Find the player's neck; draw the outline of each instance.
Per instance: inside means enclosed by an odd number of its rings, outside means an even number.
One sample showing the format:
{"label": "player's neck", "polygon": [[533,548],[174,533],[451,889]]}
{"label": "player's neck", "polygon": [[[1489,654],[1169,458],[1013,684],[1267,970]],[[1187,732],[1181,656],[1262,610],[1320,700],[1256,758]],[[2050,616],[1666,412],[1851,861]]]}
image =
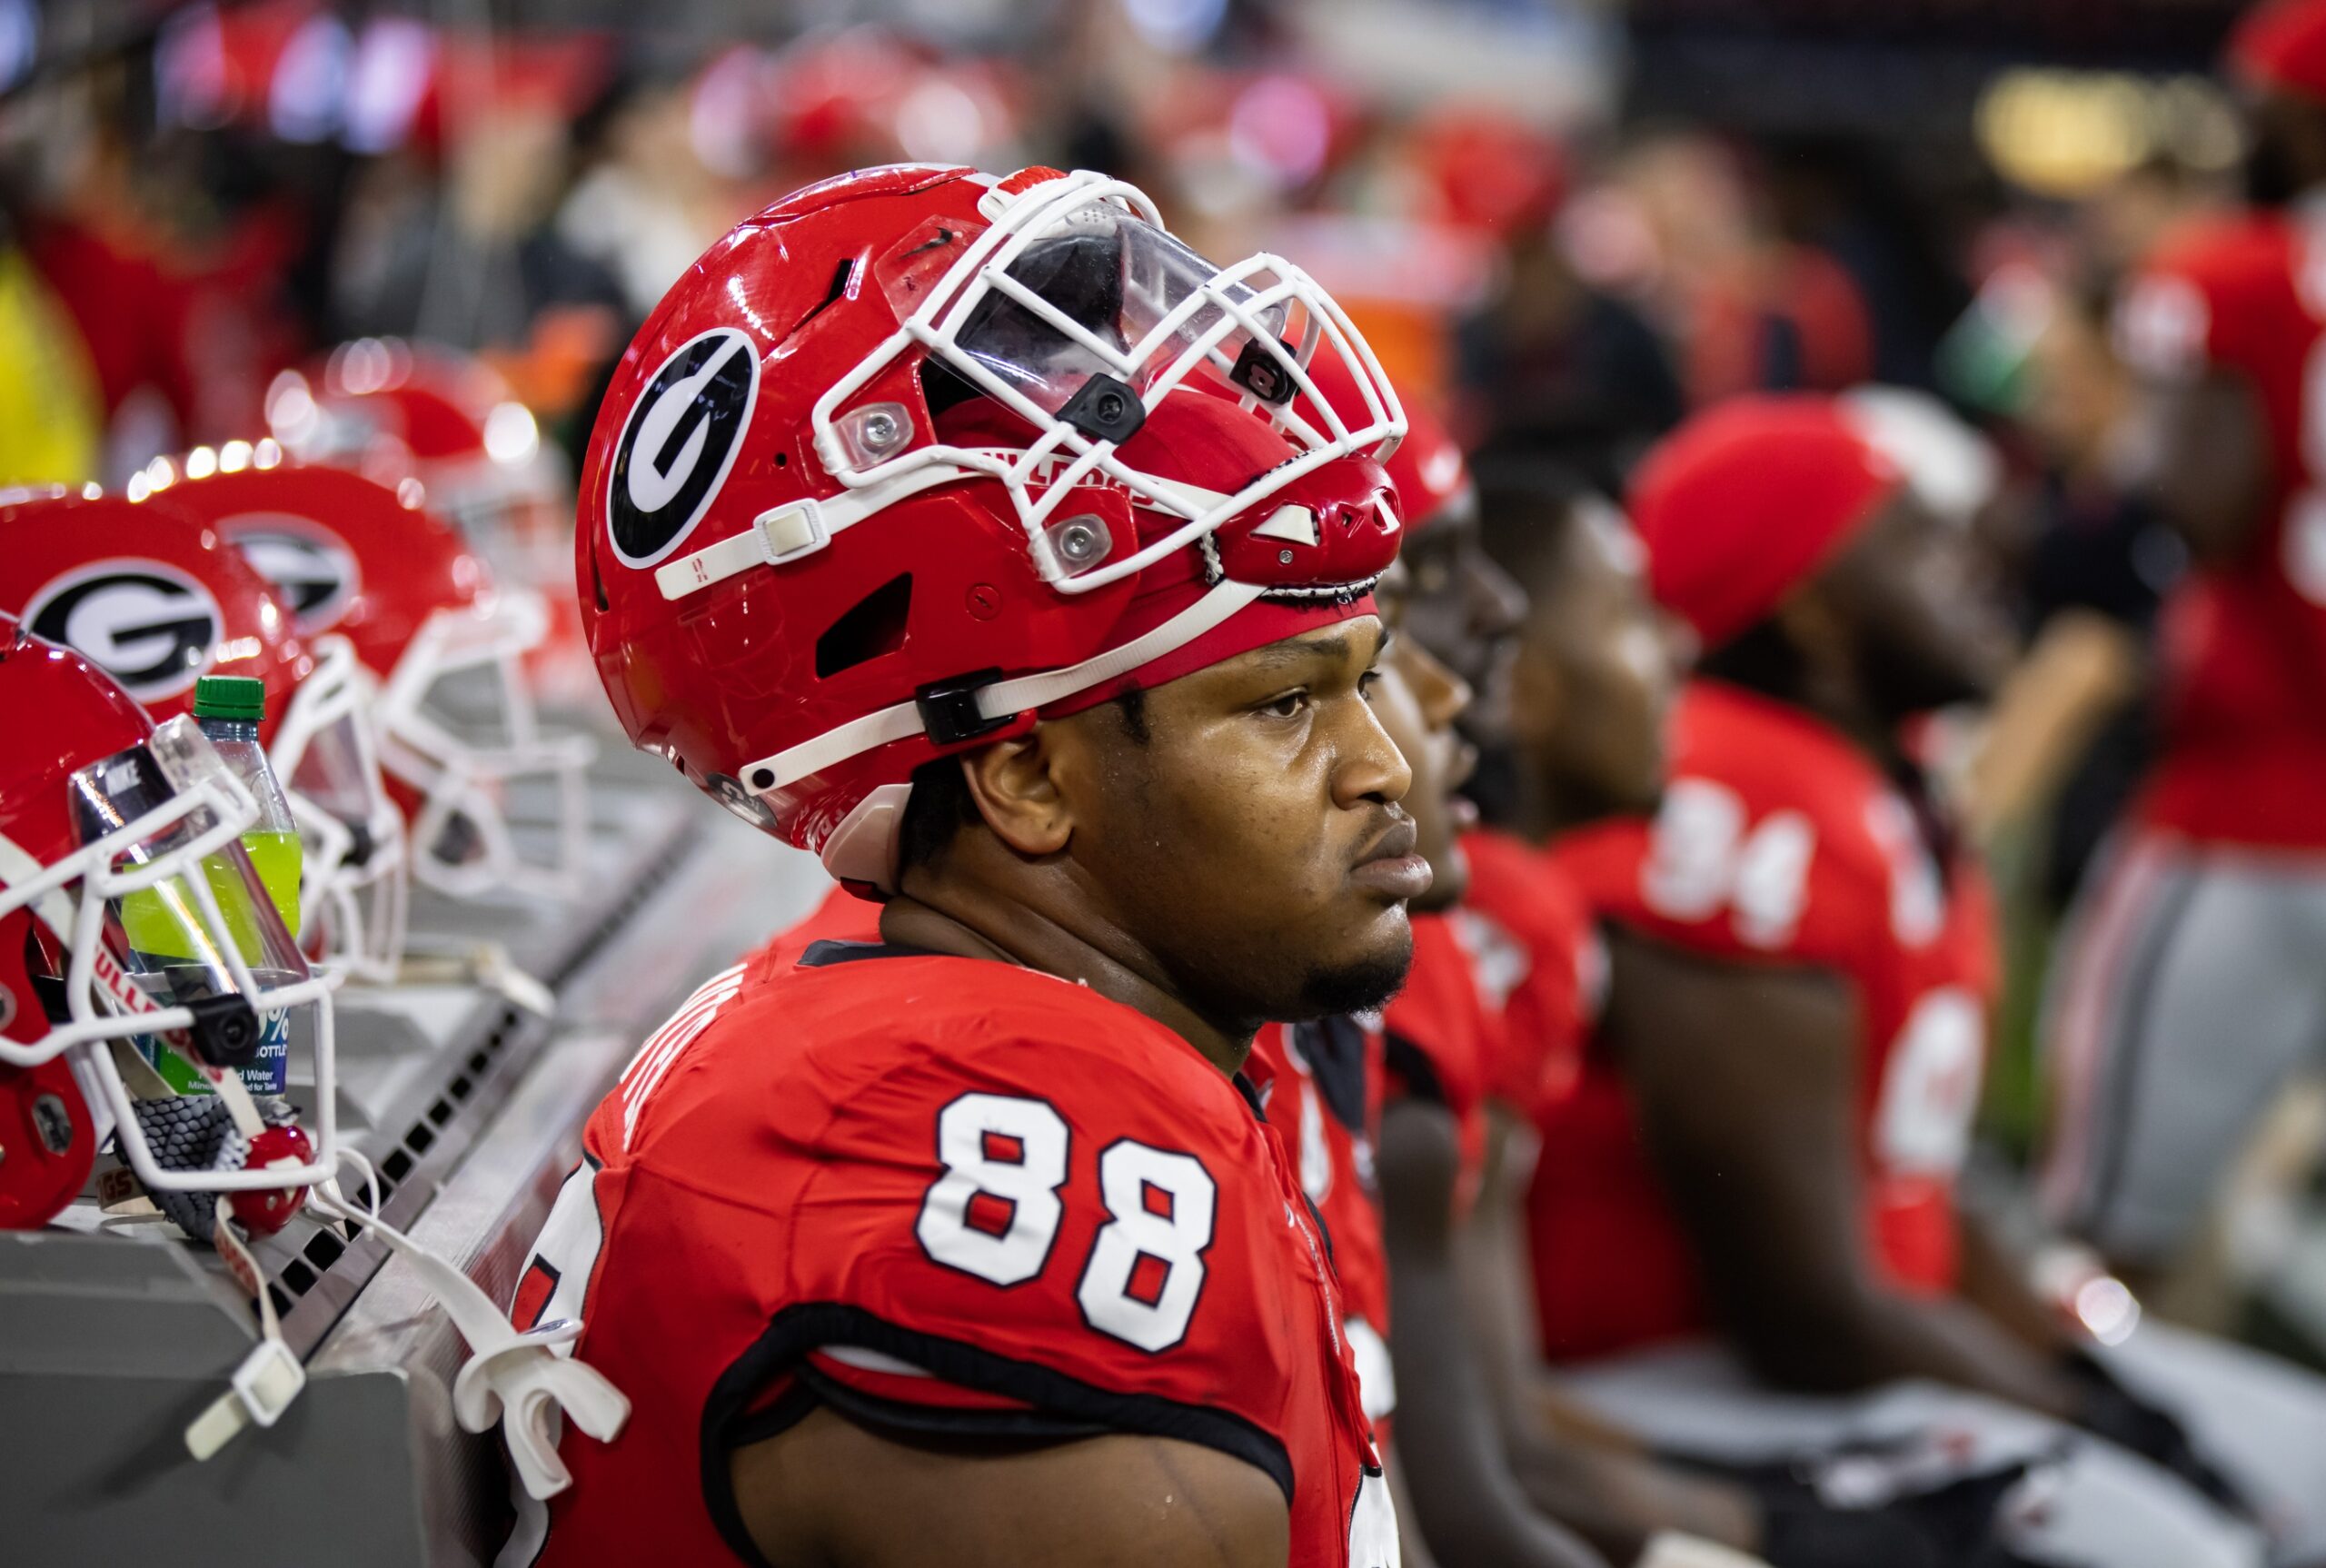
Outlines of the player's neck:
{"label": "player's neck", "polygon": [[1835,730],[1886,775],[1894,774],[1903,761],[1897,720],[1886,719],[1854,680],[1839,679],[1830,684],[1815,680],[1806,681],[1794,704]]}
{"label": "player's neck", "polygon": [[1605,814],[1573,797],[1574,792],[1536,770],[1522,769],[1519,772],[1504,827],[1514,835],[1538,847],[1561,835],[1588,824]]}
{"label": "player's neck", "polygon": [[1066,878],[1047,878],[1030,898],[1011,898],[964,878],[908,877],[908,888],[883,908],[880,928],[884,940],[942,953],[1014,963],[1088,987],[1103,997],[1131,1007],[1176,1033],[1227,1076],[1240,1072],[1251,1046],[1253,1029],[1208,1017],[1168,982],[1163,964],[1126,931],[1072,895]]}

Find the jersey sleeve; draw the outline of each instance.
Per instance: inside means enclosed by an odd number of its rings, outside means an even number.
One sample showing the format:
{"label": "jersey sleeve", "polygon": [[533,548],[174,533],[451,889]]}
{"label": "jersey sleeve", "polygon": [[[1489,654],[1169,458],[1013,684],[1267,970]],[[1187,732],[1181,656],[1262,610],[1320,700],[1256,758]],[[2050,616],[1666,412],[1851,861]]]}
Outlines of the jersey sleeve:
{"label": "jersey sleeve", "polygon": [[1228,1450],[1289,1483],[1277,1412],[1266,1400],[1295,1376],[1287,1315],[1302,1309],[1284,1285],[1286,1209],[1257,1118],[1234,1088],[1180,1043],[1093,1037],[1089,1015],[1075,1019],[955,1020],[872,1072],[843,1075],[829,1094],[784,1115],[778,1134],[787,1163],[813,1166],[787,1216],[784,1305],[757,1352],[769,1366],[789,1365],[827,1403],[906,1428],[1034,1436],[1116,1431],[1178,1437]]}

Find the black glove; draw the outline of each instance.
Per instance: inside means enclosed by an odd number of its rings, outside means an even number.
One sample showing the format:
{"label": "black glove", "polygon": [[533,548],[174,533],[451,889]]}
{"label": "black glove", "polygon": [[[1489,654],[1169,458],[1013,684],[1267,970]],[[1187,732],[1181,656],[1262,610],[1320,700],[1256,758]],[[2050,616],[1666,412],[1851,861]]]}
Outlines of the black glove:
{"label": "black glove", "polygon": [[2075,1425],[2150,1461],[2182,1478],[2210,1499],[2248,1521],[2258,1521],[2258,1511],[2248,1498],[2201,1453],[2178,1418],[2124,1387],[2100,1360],[2079,1349],[2065,1356],[2062,1366],[2076,1389],[2076,1404],[2071,1418]]}
{"label": "black glove", "polygon": [[1879,1485],[1862,1503],[1835,1500],[1835,1487],[1820,1481],[1840,1464],[1856,1462],[1879,1465],[1888,1457],[1904,1458],[1910,1445],[1902,1445],[1894,1455],[1871,1448],[1792,1464],[1728,1473],[1752,1489],[1761,1505],[1764,1529],[1758,1553],[1775,1568],[2016,1568],[2023,1562],[1997,1538],[1997,1521],[2004,1498],[2030,1471],[2029,1463],[2013,1463],[1928,1485],[1902,1474],[1897,1490]]}

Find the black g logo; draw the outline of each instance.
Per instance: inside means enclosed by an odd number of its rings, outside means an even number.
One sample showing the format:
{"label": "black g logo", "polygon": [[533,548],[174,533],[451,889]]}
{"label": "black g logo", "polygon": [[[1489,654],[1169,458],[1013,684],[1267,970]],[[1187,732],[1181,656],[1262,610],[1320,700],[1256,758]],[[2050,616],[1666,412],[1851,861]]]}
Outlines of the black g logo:
{"label": "black g logo", "polygon": [[186,691],[214,664],[224,622],[217,602],[204,586],[181,571],[159,562],[141,560],[111,560],[92,564],[55,580],[38,592],[25,607],[23,621],[36,635],[74,648],[106,671],[140,702],[149,704]]}
{"label": "black g logo", "polygon": [[297,631],[307,636],[328,630],[347,613],[360,582],[360,571],[352,551],[338,539],[299,517],[257,512],[227,519],[221,530],[289,604]]}
{"label": "black g logo", "polygon": [[634,406],[619,440],[609,480],[609,535],[617,558],[633,569],[653,565],[671,554],[704,515],[735,461],[756,395],[760,363],[750,339],[739,329],[717,328],[695,337],[669,356]]}

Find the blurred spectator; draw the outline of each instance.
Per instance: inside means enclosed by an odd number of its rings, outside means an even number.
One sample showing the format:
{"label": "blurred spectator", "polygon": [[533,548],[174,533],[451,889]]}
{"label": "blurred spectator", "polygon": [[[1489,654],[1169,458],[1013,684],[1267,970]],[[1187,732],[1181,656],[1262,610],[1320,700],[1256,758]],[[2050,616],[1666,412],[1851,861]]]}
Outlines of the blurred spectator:
{"label": "blurred spectator", "polygon": [[1682,416],[1685,401],[1665,345],[1637,309],[1581,276],[1553,226],[1547,201],[1507,229],[1506,279],[1492,302],[1456,327],[1457,363],[1466,393],[1463,412],[1483,460],[1504,457],[1560,463],[1604,491],[1618,491],[1630,461]]}
{"label": "blurred spectator", "polygon": [[2132,378],[2113,352],[2107,332],[2108,298],[2101,289],[2056,289],[2051,319],[2033,344],[2021,422],[2041,466],[2016,544],[2023,627],[2032,651],[2000,697],[1973,774],[1969,808],[1982,833],[2030,814],[2043,814],[2050,825],[2041,892],[2049,909],[2063,908],[2092,857],[2129,801],[2152,749],[2150,712],[2136,698],[2146,690],[2148,650],[2162,594],[2178,579],[2186,553],[2144,501],[2124,491],[2115,478],[2134,394]]}

